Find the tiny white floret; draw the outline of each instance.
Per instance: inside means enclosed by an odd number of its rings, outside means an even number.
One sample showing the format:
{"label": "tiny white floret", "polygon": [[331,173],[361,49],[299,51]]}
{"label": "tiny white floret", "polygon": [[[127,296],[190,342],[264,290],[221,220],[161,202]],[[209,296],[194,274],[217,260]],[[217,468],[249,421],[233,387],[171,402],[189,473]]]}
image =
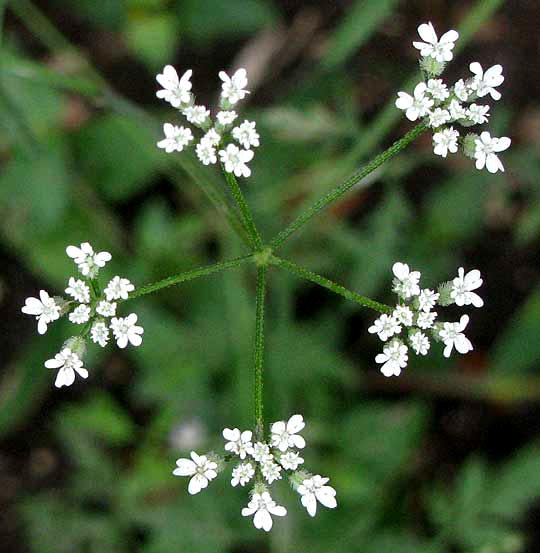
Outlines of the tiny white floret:
{"label": "tiny white floret", "polygon": [[178,476],[192,476],[188,485],[188,492],[192,495],[199,493],[203,489],[207,487],[209,482],[217,477],[217,464],[209,459],[204,455],[199,455],[194,451],[190,453],[191,459],[181,458],[176,461],[177,468],[173,470],[173,475]]}
{"label": "tiny white floret", "polygon": [[140,346],[142,342],[142,336],[144,329],[140,326],[136,326],[137,318],[137,314],[132,313],[124,318],[117,318],[115,317],[111,319],[110,327],[117,342],[118,347],[123,349],[127,346],[128,342],[135,346]]}
{"label": "tiny white floret", "polygon": [[240,68],[230,77],[223,71],[219,71],[219,78],[223,81],[222,86],[222,91],[221,96],[233,105],[250,93],[244,88],[248,85],[247,73],[244,68]]}
{"label": "tiny white floret", "polygon": [[480,271],[475,269],[465,274],[464,268],[460,267],[458,270],[458,276],[453,279],[450,296],[458,306],[472,305],[478,308],[482,307],[484,303],[481,297],[473,291],[477,289],[483,284]]}
{"label": "tiny white floret", "polygon": [[90,299],[90,290],[84,281],[70,277],[68,283],[68,287],[65,289],[65,293],[69,295],[73,298],[80,303],[89,303]]}
{"label": "tiny white floret", "polygon": [[447,322],[443,323],[443,328],[439,331],[439,335],[445,344],[445,348],[443,354],[446,358],[450,357],[453,347],[461,354],[465,354],[473,350],[472,342],[463,334],[463,331],[466,327],[469,321],[468,315],[462,315],[459,322],[451,323],[453,322]]}
{"label": "tiny white floret", "polygon": [[505,150],[510,147],[511,141],[509,137],[491,137],[490,133],[486,131],[481,133],[479,138],[475,139],[475,150],[474,157],[476,160],[476,168],[482,170],[485,166],[490,173],[495,173],[500,170],[500,171],[504,172],[504,167],[500,159],[496,154]]}
{"label": "tiny white floret", "polygon": [[134,291],[135,287],[128,279],[121,277],[117,275],[110,280],[107,286],[104,291],[107,301],[111,302],[112,300],[119,299],[127,300],[130,292]]}
{"label": "tiny white floret", "polygon": [[401,327],[395,317],[386,314],[382,314],[381,316],[374,321],[373,325],[368,328],[368,333],[376,333],[381,341],[386,341],[392,336],[401,332]]}
{"label": "tiny white floret", "polygon": [[472,62],[469,67],[474,76],[470,86],[472,90],[474,90],[479,97],[483,97],[490,94],[493,100],[499,100],[501,97],[501,93],[494,88],[503,83],[504,77],[502,74],[502,67],[499,63],[491,67],[484,72],[479,62]]}
{"label": "tiny white floret", "polygon": [[165,123],[162,128],[166,137],[157,143],[158,148],[165,149],[166,153],[171,153],[175,151],[181,152],[193,139],[193,135],[191,129],[181,126],[176,126],[169,123]]}
{"label": "tiny white floret", "polygon": [[84,324],[89,320],[91,311],[90,307],[84,304],[80,304],[70,313],[68,318],[72,323],[77,324]]}
{"label": "tiny white floret", "polygon": [[451,127],[444,129],[441,131],[434,134],[433,139],[434,153],[439,156],[446,157],[448,153],[456,153],[458,149],[458,144],[459,132]]}
{"label": "tiny white floret", "polygon": [[271,530],[273,523],[271,515],[280,516],[285,516],[287,512],[286,508],[277,504],[271,497],[269,493],[265,491],[262,494],[258,493],[254,493],[247,507],[243,508],[241,513],[243,517],[254,515],[253,521],[255,528],[264,530],[268,532]]}
{"label": "tiny white floret", "polygon": [[334,488],[327,485],[329,478],[318,475],[312,477],[304,480],[297,490],[301,497],[301,503],[307,510],[310,516],[314,517],[317,509],[317,502],[328,508],[337,508],[336,493]]}
{"label": "tiny white floret", "polygon": [[227,442],[224,447],[226,451],[229,451],[237,455],[242,459],[245,459],[246,455],[250,455],[253,453],[252,436],[252,432],[248,430],[242,432],[237,428],[231,429],[225,428],[222,433],[224,438]]}
{"label": "tiny white floret", "polygon": [[394,105],[399,109],[404,110],[406,116],[410,121],[414,121],[428,114],[430,109],[433,105],[433,100],[426,95],[426,85],[423,81],[416,85],[412,96],[402,91],[398,92],[398,97]]}
{"label": "tiny white floret", "polygon": [[242,124],[236,127],[232,130],[232,134],[235,140],[237,140],[245,149],[249,149],[252,147],[258,147],[260,144],[260,137],[256,130],[256,123],[246,120]]}
{"label": "tiny white floret", "polygon": [[420,24],[418,28],[418,33],[423,42],[417,41],[413,41],[413,46],[419,50],[421,55],[425,57],[431,57],[440,62],[447,62],[453,59],[453,55],[452,51],[459,36],[458,32],[454,30],[450,30],[444,33],[439,40],[431,22]]}
{"label": "tiny white floret", "polygon": [[58,369],[58,371],[55,382],[55,386],[59,388],[63,386],[70,386],[75,381],[75,372],[85,379],[88,377],[88,371],[83,366],[82,361],[77,354],[73,353],[70,348],[64,348],[52,359],[50,359],[45,362],[45,367],[50,368]]}
{"label": "tiny white floret", "polygon": [[382,364],[381,371],[385,377],[398,376],[401,374],[401,370],[407,366],[408,357],[407,348],[401,341],[395,339],[383,348],[383,353],[378,354],[375,358],[376,363]]}
{"label": "tiny white floret", "polygon": [[23,313],[35,316],[38,322],[38,334],[44,334],[47,329],[47,325],[56,320],[60,317],[60,306],[55,301],[45,290],[40,290],[40,298],[39,299],[32,297],[26,298],[25,305],[20,309]]}
{"label": "tiny white floret", "polygon": [[192,70],[190,69],[185,72],[180,79],[175,69],[170,64],[164,67],[163,73],[157,75],[156,79],[163,89],[156,92],[157,97],[170,103],[173,107],[178,108],[181,104],[185,104],[191,102],[191,94],[192,84],[190,80],[192,75]]}
{"label": "tiny white floret", "polygon": [[251,174],[251,170],[247,165],[248,162],[252,160],[254,155],[253,151],[240,149],[235,144],[228,144],[225,149],[219,151],[220,160],[224,165],[226,172],[233,173],[238,177],[249,177]]}
{"label": "tiny white floret", "polygon": [[241,486],[245,486],[253,477],[255,473],[255,470],[253,466],[250,462],[246,462],[238,465],[233,469],[232,474],[231,485],[235,488],[238,484]]}
{"label": "tiny white floret", "polygon": [[105,347],[108,342],[109,338],[109,330],[107,326],[104,321],[97,321],[92,325],[91,332],[91,338],[93,342],[98,344],[102,347]]}
{"label": "tiny white floret", "polygon": [[295,447],[300,449],[304,448],[306,444],[304,438],[298,434],[305,426],[305,425],[302,415],[298,414],[291,416],[287,423],[283,421],[274,422],[271,426],[271,444],[279,449],[280,451],[284,452],[289,448]]}

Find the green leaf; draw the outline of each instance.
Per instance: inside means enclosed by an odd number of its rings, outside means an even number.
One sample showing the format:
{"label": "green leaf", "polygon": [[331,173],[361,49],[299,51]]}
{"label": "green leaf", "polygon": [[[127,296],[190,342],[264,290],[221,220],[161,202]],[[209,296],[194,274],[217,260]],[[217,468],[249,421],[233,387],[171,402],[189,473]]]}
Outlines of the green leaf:
{"label": "green leaf", "polygon": [[346,13],[329,43],[328,51],[322,61],[322,66],[328,69],[344,63],[350,55],[369,39],[383,20],[390,16],[399,0],[357,0],[353,6]]}
{"label": "green leaf", "polygon": [[165,64],[173,57],[178,42],[179,36],[177,27],[178,23],[175,17],[171,14],[162,13],[154,15],[145,14],[142,16],[130,17],[125,29],[125,34],[127,42],[131,49],[148,65],[151,70],[156,70]]}
{"label": "green leaf", "polygon": [[78,139],[79,156],[83,169],[92,183],[101,190],[106,197],[113,201],[123,200],[140,191],[151,184],[151,178],[166,159],[155,146],[156,137],[152,131],[133,118],[112,114],[107,114],[81,129]]}
{"label": "green leaf", "polygon": [[202,2],[198,0],[184,0],[181,4],[181,10],[180,14],[186,34],[193,40],[204,43],[208,43],[218,38],[236,37],[254,32],[264,27],[274,24],[278,16],[271,3],[264,0],[206,0]]}
{"label": "green leaf", "polygon": [[526,371],[535,365],[540,358],[540,340],[536,339],[540,332],[540,289],[535,289],[518,309],[496,341],[492,349],[492,370],[510,373]]}

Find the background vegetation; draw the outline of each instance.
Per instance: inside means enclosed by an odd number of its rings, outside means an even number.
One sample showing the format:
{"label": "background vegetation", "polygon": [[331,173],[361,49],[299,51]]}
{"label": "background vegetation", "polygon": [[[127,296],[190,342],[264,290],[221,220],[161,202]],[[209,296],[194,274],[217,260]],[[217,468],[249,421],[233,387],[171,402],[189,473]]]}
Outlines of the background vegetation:
{"label": "background vegetation", "polygon": [[[3,17],[0,68],[0,258],[0,352],[0,550],[12,553],[151,553],[348,552],[375,553],[536,553],[540,547],[540,339],[540,158],[539,3],[532,1],[339,0],[15,0],[0,3]],[[270,421],[300,411],[308,420],[306,462],[318,472],[331,475],[340,506],[310,519],[285,482],[276,494],[290,513],[267,538],[239,515],[247,497],[221,477],[205,493],[188,498],[185,482],[170,475],[176,459],[188,451],[221,448],[220,430],[225,426],[249,426],[252,420],[251,375],[254,316],[254,273],[250,266],[169,289],[133,305],[146,329],[143,347],[125,352],[92,348],[86,362],[91,378],[60,391],[53,388],[53,375],[42,366],[68,334],[62,322],[37,337],[34,323],[19,312],[25,298],[42,287],[60,294],[72,267],[64,246],[88,240],[113,254],[112,268],[139,284],[244,251],[218,206],[226,198],[220,179],[179,155],[166,155],[155,147],[162,122],[174,120],[174,112],[155,98],[155,74],[167,63],[194,70],[194,88],[200,102],[213,106],[219,86],[217,71],[242,64],[248,68],[252,93],[243,113],[258,122],[263,142],[243,187],[265,238],[271,237],[304,206],[411,126],[393,106],[397,90],[410,89],[417,78],[417,51],[411,47],[418,23],[430,19],[439,31],[458,27],[461,49],[446,73],[449,80],[465,75],[471,60],[504,66],[506,81],[489,126],[494,134],[511,136],[513,148],[504,155],[506,174],[481,173],[460,156],[437,160],[426,135],[287,244],[286,252],[301,263],[364,294],[389,302],[390,267],[394,260],[408,261],[432,283],[448,278],[459,265],[483,271],[486,308],[474,312],[468,331],[477,349],[465,358],[414,360],[400,379],[384,380],[373,360],[381,344],[365,330],[376,315],[276,270],[270,271],[266,363],[266,405]]]}

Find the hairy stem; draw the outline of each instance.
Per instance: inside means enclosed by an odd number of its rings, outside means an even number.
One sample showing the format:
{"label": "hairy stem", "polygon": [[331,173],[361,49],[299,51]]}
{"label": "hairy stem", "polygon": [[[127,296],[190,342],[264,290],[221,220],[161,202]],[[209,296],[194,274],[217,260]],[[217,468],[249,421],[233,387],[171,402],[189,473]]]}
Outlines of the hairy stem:
{"label": "hairy stem", "polygon": [[238,182],[233,174],[226,171],[222,165],[222,170],[230,190],[241,212],[245,228],[251,239],[253,246],[259,251],[262,247],[262,239],[256,227],[250,210]]}
{"label": "hairy stem", "polygon": [[355,185],[368,175],[402,150],[412,142],[422,133],[428,128],[424,123],[420,123],[410,131],[384,151],[378,155],[361,169],[317,201],[312,206],[302,213],[272,240],[270,245],[274,251],[283,244],[292,234],[298,230],[313,217],[330,204],[338,199]]}
{"label": "hairy stem", "polygon": [[335,293],[342,296],[351,301],[379,312],[388,314],[392,312],[392,307],[386,305],[356,293],[320,275],[310,271],[287,260],[272,255],[271,263],[284,269],[300,277],[326,288]]}
{"label": "hairy stem", "polygon": [[128,298],[131,299],[152,293],[163,288],[191,280],[204,276],[220,272],[224,270],[236,267],[253,259],[252,254],[207,266],[201,267],[173,275],[157,282],[146,285],[134,291]]}
{"label": "hairy stem", "polygon": [[257,276],[256,307],[255,347],[254,362],[254,381],[255,425],[255,435],[257,440],[262,441],[264,432],[263,403],[263,374],[264,352],[264,309],[266,286],[266,266],[263,265],[258,267]]}

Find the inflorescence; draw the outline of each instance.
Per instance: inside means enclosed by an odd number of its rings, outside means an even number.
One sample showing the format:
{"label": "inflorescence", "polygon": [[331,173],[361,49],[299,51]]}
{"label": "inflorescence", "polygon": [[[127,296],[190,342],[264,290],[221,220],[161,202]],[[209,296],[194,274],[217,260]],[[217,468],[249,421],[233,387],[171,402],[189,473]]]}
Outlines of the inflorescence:
{"label": "inflorescence", "polygon": [[[95,252],[89,243],[67,247],[66,252],[78,267],[80,278],[70,277],[65,292],[70,299],[50,295],[42,289],[38,297],[27,298],[22,312],[36,317],[39,334],[45,334],[48,325],[64,315],[82,330],[67,340],[55,357],[45,362],[45,367],[57,369],[56,387],[69,386],[75,381],[75,373],[86,379],[89,372],[82,366],[87,337],[102,347],[108,343],[111,331],[119,348],[142,343],[143,328],[137,325],[137,315],[132,313],[125,317],[116,317],[117,304],[132,297],[153,292],[166,286],[229,268],[251,259],[258,265],[257,312],[264,314],[264,271],[271,256],[270,248],[264,249],[240,189],[235,188],[235,198],[257,239],[251,255],[172,276],[137,291],[128,279],[115,276],[101,292],[98,274],[112,256],[107,252]],[[173,475],[190,477],[188,493],[197,494],[223,470],[227,461],[240,458],[231,474],[231,485],[243,487],[252,483],[249,502],[242,510],[242,516],[253,516],[254,527],[268,531],[272,528],[272,516],[286,516],[287,510],[272,499],[268,487],[288,473],[288,480],[311,517],[317,513],[317,502],[330,509],[337,506],[336,491],[328,485],[328,478],[312,474],[302,468],[304,461],[298,451],[307,445],[300,433],[305,427],[303,417],[297,414],[271,425],[269,439],[265,442],[262,413],[262,383],[256,391],[256,431],[224,428],[225,456],[210,452],[202,456],[192,451],[190,457],[178,459]],[[477,61],[469,65],[474,77],[459,80],[449,89],[439,77],[452,57],[458,33],[452,30],[438,38],[431,23],[424,23],[417,28],[423,42],[412,42],[421,55],[420,65],[425,78],[417,84],[412,95],[399,91],[396,104],[411,122],[421,118],[433,131],[434,154],[444,157],[461,147],[466,155],[476,160],[476,167],[494,173],[505,169],[496,154],[508,148],[511,140],[507,137],[495,138],[488,133],[460,135],[450,123],[466,127],[487,122],[490,106],[475,104],[478,99],[489,95],[496,101],[502,96],[496,89],[504,80],[501,65],[496,65],[484,71]],[[407,364],[409,347],[417,355],[426,356],[431,347],[430,338],[444,344],[444,356],[449,357],[454,349],[463,355],[474,348],[464,332],[470,319],[465,313],[457,322],[441,322],[434,308],[452,305],[482,307],[483,301],[475,291],[482,285],[481,271],[459,269],[455,278],[438,286],[437,290],[419,287],[421,274],[402,262],[393,264],[393,290],[398,296],[397,306],[392,308],[360,295],[300,267],[289,270],[358,303],[384,313],[367,329],[387,344],[375,359],[385,377],[398,376]],[[156,94],[179,110],[189,123],[202,134],[195,148],[196,157],[205,165],[220,163],[225,173],[246,177],[252,175],[248,165],[260,143],[255,123],[247,120],[233,128],[237,114],[232,108],[249,94],[246,69],[238,69],[231,77],[223,71],[219,73],[222,85],[218,112],[214,120],[205,106],[195,104],[191,81],[192,71],[188,70],[179,78],[175,69],[168,64],[156,78],[162,88]],[[357,173],[357,180],[349,179],[295,221],[271,244],[274,248],[323,208],[412,141],[425,128],[420,124],[418,133],[413,131]],[[184,151],[194,140],[192,128],[164,123],[165,138],[156,144],[168,153]],[[262,360],[263,338],[256,340],[256,359]],[[229,174],[226,181],[237,182]]]}
{"label": "inflorescence", "polygon": [[59,296],[52,297],[44,290],[40,290],[39,298],[29,297],[22,308],[23,313],[35,316],[38,322],[38,332],[43,335],[47,330],[47,325],[67,314],[69,321],[76,325],[82,326],[82,332],[67,339],[55,357],[45,362],[45,367],[58,369],[55,387],[70,386],[75,381],[75,372],[85,380],[88,376],[88,372],[83,366],[82,359],[86,350],[86,337],[89,333],[91,340],[103,347],[107,346],[111,330],[119,348],[125,348],[128,343],[138,347],[142,342],[143,327],[137,325],[137,316],[134,312],[125,317],[116,317],[117,303],[128,299],[129,293],[134,291],[134,285],[127,279],[116,276],[109,281],[102,293],[97,276],[99,272],[111,258],[111,254],[107,252],[95,252],[89,243],[85,242],[78,246],[67,246],[66,253],[77,265],[82,278],[70,277],[65,292],[72,299],[66,299]]}
{"label": "inflorescence", "polygon": [[240,461],[232,470],[231,486],[235,487],[239,485],[243,487],[254,480],[248,505],[241,510],[242,517],[252,516],[255,528],[269,531],[273,526],[272,515],[281,517],[287,514],[286,508],[276,503],[270,495],[268,486],[275,481],[282,479],[285,472],[289,471],[288,478],[291,486],[300,496],[301,503],[313,518],[317,512],[317,502],[329,508],[337,507],[336,492],[332,487],[327,485],[329,479],[298,468],[305,461],[294,448],[303,449],[307,443],[299,433],[305,428],[303,417],[297,413],[286,421],[277,421],[270,426],[270,442],[254,441],[252,430],[241,431],[237,428],[223,430],[223,436],[226,442],[224,448],[228,455],[223,456],[212,452],[202,456],[193,451],[190,455],[191,459],[181,458],[177,460],[173,475],[190,477],[188,488],[189,494],[197,494],[209,484],[224,469],[226,461],[239,457]]}
{"label": "inflorescence", "polygon": [[[247,164],[254,158],[253,148],[261,145],[255,122],[245,120],[239,125],[232,128],[238,115],[232,108],[250,92],[246,88],[248,83],[246,69],[240,68],[230,77],[223,70],[219,74],[222,84],[219,107],[214,122],[208,109],[202,105],[196,105],[191,82],[192,70],[187,70],[179,79],[177,72],[171,65],[167,65],[156,78],[163,89],[157,91],[157,97],[166,101],[179,110],[186,120],[203,134],[195,148],[197,157],[203,165],[217,164],[218,157],[226,172],[231,173],[238,177],[250,177],[251,171]],[[164,149],[168,153],[183,151],[194,139],[192,128],[165,123],[163,127],[165,138],[157,143],[158,147]]]}
{"label": "inflorescence", "polygon": [[485,168],[490,172],[504,171],[504,167],[497,154],[507,149],[512,141],[507,137],[492,137],[488,131],[484,131],[479,135],[475,133],[469,133],[462,137],[454,125],[459,125],[464,128],[486,123],[489,117],[490,106],[476,103],[480,98],[488,96],[497,101],[502,97],[496,88],[503,83],[502,66],[497,64],[484,71],[479,62],[472,62],[469,67],[473,76],[465,80],[459,79],[450,89],[439,77],[443,72],[447,62],[452,60],[454,46],[459,36],[456,30],[450,30],[438,38],[431,22],[422,24],[417,28],[422,42],[413,41],[413,46],[419,50],[421,55],[420,66],[425,78],[416,85],[412,95],[399,91],[395,106],[402,110],[411,122],[422,118],[433,131],[434,154],[444,157],[449,153],[456,153],[460,146],[466,156],[475,160],[476,168],[480,170]]}
{"label": "inflorescence", "polygon": [[[377,335],[384,343],[392,338],[374,360],[381,365],[381,373],[387,377],[400,375],[402,369],[408,365],[408,344],[415,354],[425,356],[431,347],[428,332],[433,339],[444,344],[444,356],[449,357],[454,347],[460,354],[465,354],[473,349],[471,342],[463,333],[469,321],[468,315],[463,314],[458,322],[435,322],[439,314],[433,310],[436,305],[445,306],[449,305],[483,307],[483,301],[475,291],[484,283],[479,271],[475,269],[466,273],[461,266],[458,270],[458,276],[451,281],[440,284],[437,291],[428,288],[420,289],[419,282],[421,275],[420,271],[411,271],[407,264],[396,262],[391,269],[394,275],[393,290],[398,296],[398,303],[391,314],[382,314],[367,331]],[[398,338],[403,330],[407,336],[403,339]]]}

